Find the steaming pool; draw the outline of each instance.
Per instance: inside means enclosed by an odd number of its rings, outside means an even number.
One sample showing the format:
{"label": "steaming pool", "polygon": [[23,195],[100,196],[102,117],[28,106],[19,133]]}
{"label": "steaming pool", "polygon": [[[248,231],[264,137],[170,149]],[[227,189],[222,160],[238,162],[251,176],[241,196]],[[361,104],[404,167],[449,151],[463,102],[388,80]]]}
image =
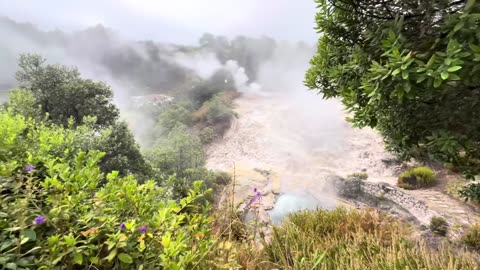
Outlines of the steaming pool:
{"label": "steaming pool", "polygon": [[336,208],[336,199],[329,196],[322,196],[320,195],[317,197],[307,193],[285,193],[278,196],[275,203],[274,208],[268,212],[274,225],[279,225],[282,221],[289,213],[302,210],[311,210],[320,208],[329,210]]}

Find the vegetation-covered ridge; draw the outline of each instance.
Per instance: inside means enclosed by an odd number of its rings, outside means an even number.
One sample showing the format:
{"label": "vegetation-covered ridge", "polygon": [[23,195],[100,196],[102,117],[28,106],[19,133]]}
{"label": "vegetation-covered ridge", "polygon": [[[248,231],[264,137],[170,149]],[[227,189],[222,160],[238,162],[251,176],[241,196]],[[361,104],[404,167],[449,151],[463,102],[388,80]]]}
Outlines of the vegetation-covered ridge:
{"label": "vegetation-covered ridge", "polygon": [[[433,159],[452,165],[472,179],[480,170],[479,131],[480,47],[480,4],[477,0],[455,1],[451,0],[431,1],[376,1],[317,0],[318,10],[316,17],[317,31],[323,34],[319,41],[317,54],[311,61],[311,69],[307,72],[305,83],[310,89],[317,89],[327,98],[339,97],[353,116],[350,120],[358,127],[370,126],[379,130],[385,138],[388,148],[402,158]],[[479,184],[471,184],[461,192],[466,198],[480,201]]]}

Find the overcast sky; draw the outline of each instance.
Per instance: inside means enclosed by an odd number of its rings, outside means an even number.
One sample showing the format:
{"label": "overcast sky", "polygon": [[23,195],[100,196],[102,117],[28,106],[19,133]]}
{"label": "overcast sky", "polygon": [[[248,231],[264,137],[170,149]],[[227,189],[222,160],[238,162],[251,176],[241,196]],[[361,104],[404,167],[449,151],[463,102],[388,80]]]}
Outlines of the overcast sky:
{"label": "overcast sky", "polygon": [[154,40],[179,43],[196,43],[201,34],[205,32],[230,36],[242,34],[255,36],[268,35],[278,39],[297,41],[302,40],[311,43],[316,42],[317,36],[313,28],[314,24],[315,4],[313,0],[80,0],[76,1],[64,0],[0,0],[0,14],[20,22],[30,22],[45,30],[59,29],[68,31],[77,30],[100,23],[115,30],[125,37],[141,40]]}

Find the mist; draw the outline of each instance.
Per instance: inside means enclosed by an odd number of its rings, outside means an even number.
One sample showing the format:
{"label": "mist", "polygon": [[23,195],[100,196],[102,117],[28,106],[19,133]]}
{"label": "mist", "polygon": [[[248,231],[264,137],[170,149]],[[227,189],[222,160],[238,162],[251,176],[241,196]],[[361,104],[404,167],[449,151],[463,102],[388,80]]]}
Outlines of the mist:
{"label": "mist", "polygon": [[[314,33],[309,24],[302,27],[311,31],[302,37],[284,36],[275,29],[268,29],[269,38],[258,31],[265,19],[246,17],[241,30],[221,31],[211,34],[188,34],[196,40],[178,44],[180,38],[172,38],[167,34],[152,42],[154,36],[142,36],[142,41],[136,41],[132,36],[133,30],[126,28],[111,28],[107,21],[98,21],[105,23],[79,29],[71,28],[45,32],[45,25],[39,19],[40,26],[16,22],[7,18],[0,19],[0,35],[10,37],[0,42],[0,88],[5,89],[16,87],[15,75],[18,55],[22,53],[38,53],[47,59],[47,63],[77,66],[83,77],[106,82],[114,92],[114,101],[121,111],[121,117],[128,122],[138,142],[148,148],[147,136],[156,130],[157,120],[132,106],[132,97],[137,96],[162,94],[177,97],[185,96],[199,82],[210,80],[218,70],[228,71],[234,82],[225,80],[225,84],[232,83],[241,95],[234,103],[238,115],[239,131],[209,147],[209,167],[215,169],[227,169],[233,161],[248,161],[252,168],[265,168],[277,172],[280,178],[280,191],[297,193],[279,200],[280,207],[291,204],[299,205],[334,206],[335,195],[324,185],[326,177],[334,175],[346,175],[373,166],[362,162],[345,164],[345,160],[354,158],[363,152],[352,140],[352,128],[345,120],[345,115],[341,103],[335,100],[323,100],[316,92],[310,91],[303,85],[304,75],[315,52],[315,42],[306,43],[299,40],[311,41]],[[317,201],[306,203],[297,200],[307,189]],[[308,17],[294,9],[290,18]],[[277,209],[280,216],[294,208]],[[280,9],[290,5],[280,1]],[[246,31],[246,26],[250,26],[252,31]],[[204,32],[213,30],[206,26]]]}

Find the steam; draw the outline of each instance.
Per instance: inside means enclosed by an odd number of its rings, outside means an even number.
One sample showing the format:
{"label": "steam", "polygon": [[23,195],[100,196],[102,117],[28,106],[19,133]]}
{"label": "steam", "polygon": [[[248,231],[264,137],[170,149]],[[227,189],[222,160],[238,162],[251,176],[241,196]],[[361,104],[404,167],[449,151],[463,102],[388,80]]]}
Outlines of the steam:
{"label": "steam", "polygon": [[208,79],[218,70],[224,69],[230,72],[234,79],[235,86],[238,91],[242,93],[260,93],[261,87],[257,82],[250,83],[244,68],[239,65],[237,61],[233,60],[227,60],[225,64],[221,63],[213,52],[203,50],[203,51],[188,54],[181,52],[175,54],[172,60],[178,64],[188,69],[192,69],[198,75],[203,79]]}

